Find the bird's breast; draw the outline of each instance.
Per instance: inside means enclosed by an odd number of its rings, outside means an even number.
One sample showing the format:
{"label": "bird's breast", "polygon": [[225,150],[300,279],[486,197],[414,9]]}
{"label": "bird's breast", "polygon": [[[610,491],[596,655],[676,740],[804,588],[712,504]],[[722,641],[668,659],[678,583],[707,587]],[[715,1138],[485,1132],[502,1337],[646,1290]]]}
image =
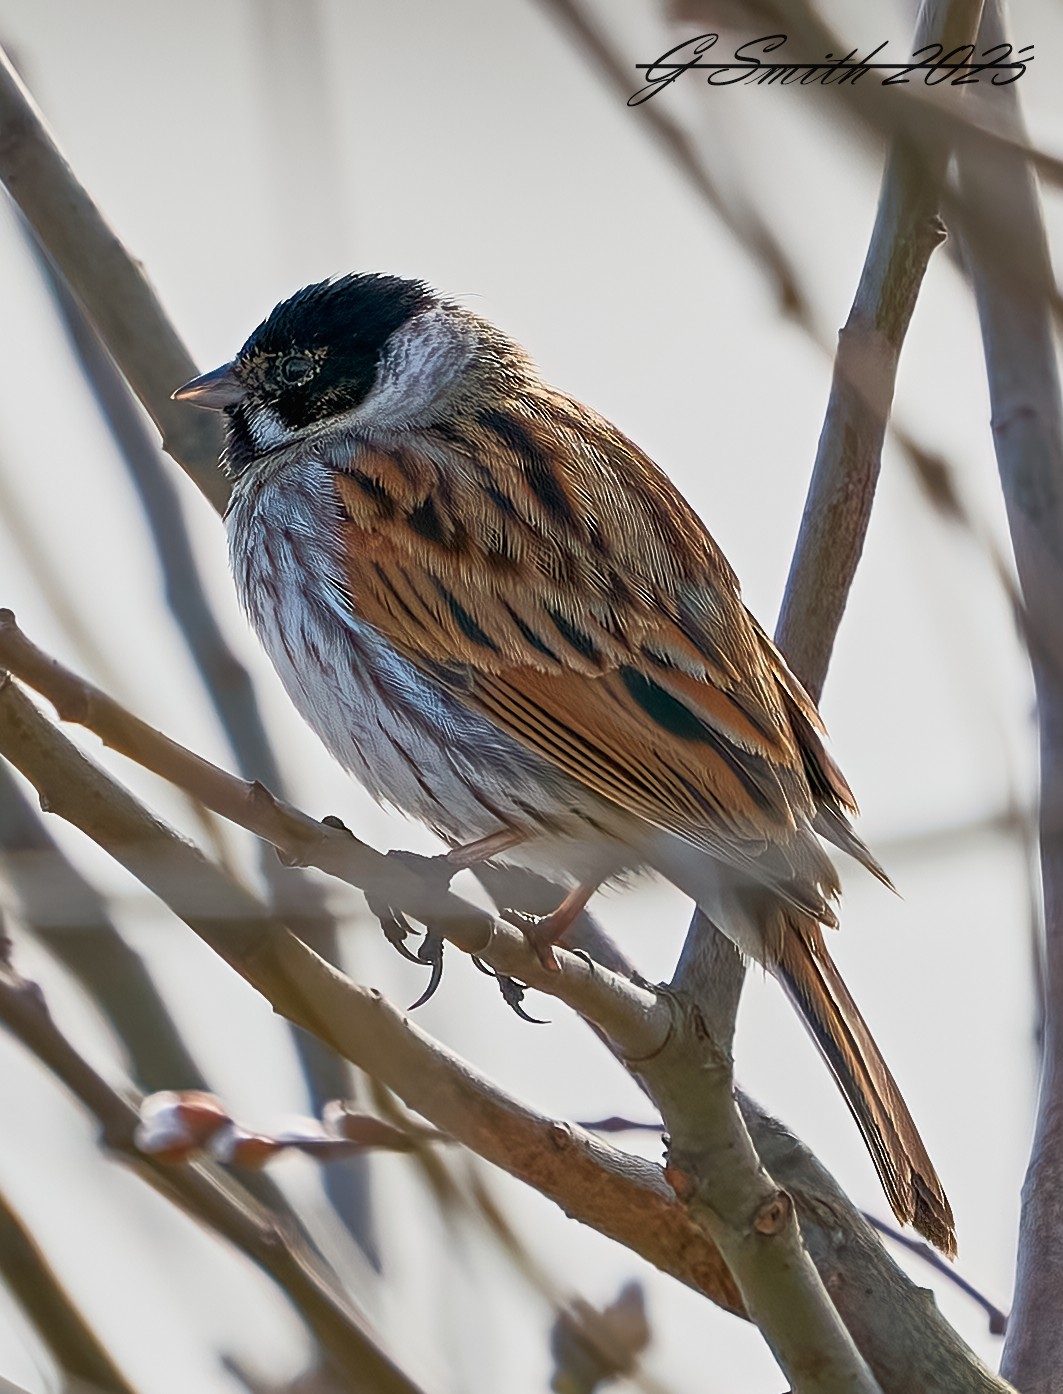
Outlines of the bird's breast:
{"label": "bird's breast", "polygon": [[343,541],[331,468],[312,459],[239,479],[227,519],[231,564],[239,597],[291,700],[335,758],[378,799],[422,821],[452,842],[470,841],[507,826],[529,829],[531,836],[574,838],[582,826],[589,793],[424,676],[360,616],[344,580]]}

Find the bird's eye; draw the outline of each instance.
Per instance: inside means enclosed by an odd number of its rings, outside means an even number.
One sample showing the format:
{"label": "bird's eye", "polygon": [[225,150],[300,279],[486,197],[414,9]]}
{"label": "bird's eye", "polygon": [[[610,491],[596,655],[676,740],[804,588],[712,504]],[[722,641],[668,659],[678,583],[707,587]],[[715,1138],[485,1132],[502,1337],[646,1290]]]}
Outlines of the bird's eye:
{"label": "bird's eye", "polygon": [[284,359],[280,364],[279,371],[281,382],[287,386],[295,386],[305,382],[315,373],[315,365],[309,357],[299,354],[294,354]]}

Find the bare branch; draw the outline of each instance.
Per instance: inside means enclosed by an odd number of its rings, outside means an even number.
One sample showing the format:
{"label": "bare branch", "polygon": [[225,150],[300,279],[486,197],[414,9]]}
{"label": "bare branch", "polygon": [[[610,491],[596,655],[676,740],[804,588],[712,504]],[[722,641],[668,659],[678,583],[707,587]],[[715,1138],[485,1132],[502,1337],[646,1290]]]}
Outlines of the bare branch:
{"label": "bare branch", "polygon": [[[981,322],[993,416],[994,443],[1028,623],[1027,631],[1037,699],[1041,765],[1040,841],[1045,921],[1044,1051],[1037,1127],[1023,1194],[1016,1293],[1001,1369],[1028,1394],[1047,1394],[1058,1387],[1063,1360],[1063,1327],[1057,1318],[1063,1298],[1063,840],[1063,628],[1060,623],[1060,598],[1063,594],[1063,410],[1050,310],[1035,284],[1051,277],[1050,259],[1034,176],[1029,163],[1002,149],[995,158],[976,161],[964,154],[958,164],[965,197],[993,208],[997,228],[1006,219],[1006,235],[984,238],[975,224],[967,228],[965,244]],[[985,45],[1004,41],[1003,4],[988,0],[981,37]],[[1020,143],[1024,136],[1018,93],[1010,86],[1002,92],[1012,132]]]}
{"label": "bare branch", "polygon": [[126,943],[111,918],[102,897],[63,854],[5,765],[0,764],[0,869],[14,892],[24,924],[75,978],[98,1005],[127,1051],[133,1076],[144,1089],[204,1087],[205,1081],[140,956]]}
{"label": "bare branch", "polygon": [[60,1370],[74,1386],[84,1385],[107,1394],[133,1394],[133,1389],[64,1287],[7,1197],[0,1191],[0,1276],[52,1354]]}
{"label": "bare branch", "polygon": [[161,307],[140,266],[132,260],[56,147],[40,114],[6,56],[0,50],[0,176],[64,278],[84,306],[110,352],[159,429],[165,448],[182,466],[218,511],[224,510],[229,485],[217,466],[221,443],[218,423],[207,413],[189,412],[169,399],[173,390],[198,370]]}
{"label": "bare branch", "polygon": [[[631,1247],[734,1312],[741,1306],[723,1260],[699,1234],[656,1167],[625,1155],[575,1128],[542,1117],[517,1103],[421,1033],[375,991],[356,986],[315,955],[251,897],[150,814],[55,730],[9,681],[0,686],[0,751],[31,780],[50,809],[79,827],[159,895],[198,934],[288,1018],[315,1032],[345,1057],[380,1080],[437,1127],[557,1201],[567,1212]],[[572,954],[559,952],[560,972],[547,974],[516,929],[500,924],[497,935],[514,959],[534,967],[562,999],[603,1022],[634,1051],[651,1054],[668,1034],[671,1011],[653,992],[626,982]]]}
{"label": "bare branch", "polygon": [[793,1200],[766,1172],[735,1102],[731,1059],[716,1047],[698,1007],[686,998],[676,1000],[674,1028],[667,1042],[651,1060],[633,1063],[660,1107],[669,1136],[668,1178],[695,1218],[720,1248],[748,1309],[794,1389],[816,1394],[878,1394],[879,1386],[827,1292],[803,1242]]}
{"label": "bare branch", "polygon": [[[358,987],[331,969],[236,887],[143,809],[50,726],[10,683],[0,690],[0,750],[16,763],[38,788],[46,806],[80,827],[144,880],[282,1012],[317,1033],[439,1128],[561,1204],[567,1213],[611,1236],[733,1312],[741,1310],[738,1294],[718,1250],[666,1184],[660,1169],[610,1147],[573,1126],[543,1118],[521,1105],[414,1028],[377,993]],[[999,1394],[1007,1387],[990,1375],[893,1263],[831,1178],[785,1129],[740,1096],[740,1105],[760,1156],[797,1204],[805,1242],[839,1310],[886,1394],[909,1394],[914,1388],[937,1388],[944,1394]],[[483,947],[503,972],[520,973],[523,964],[540,974],[542,986],[603,1027],[635,1061],[631,1067],[668,1085],[667,1065],[655,1058],[667,1050],[677,1007],[671,1000],[562,950],[558,973],[545,973],[514,930],[499,925]],[[689,1070],[692,1058],[679,1032],[680,1070]],[[396,871],[373,853],[394,880]]]}
{"label": "bare branch", "polygon": [[417,1124],[396,1125],[369,1114],[353,1112],[336,1099],[328,1103],[321,1118],[301,1117],[287,1120],[283,1127],[269,1132],[247,1128],[236,1119],[218,1096],[202,1090],[164,1091],[150,1094],[140,1101],[140,1122],[135,1139],[140,1150],[167,1163],[185,1162],[201,1152],[245,1172],[260,1169],[287,1151],[295,1150],[323,1164],[368,1151],[419,1152],[429,1143],[448,1143],[454,1139],[436,1129]]}
{"label": "bare branch", "polygon": [[[866,536],[881,460],[881,451],[894,390],[900,351],[930,256],[944,236],[938,213],[949,152],[945,143],[925,135],[918,144],[900,138],[889,157],[870,245],[850,314],[840,336],[831,391],[813,473],[775,637],[790,663],[813,696],[821,694],[832,648]],[[975,39],[982,0],[929,0],[922,11],[915,46],[941,41],[946,49]]]}
{"label": "bare branch", "polygon": [[[81,307],[33,238],[28,236],[74,352],[140,500],[162,574],[167,602],[242,774],[286,797],[286,786],[260,710],[250,674],[226,640],[201,576],[177,490],[128,386]],[[284,866],[264,843],[260,863],[275,911],[322,956],[334,962],[338,955],[337,928],[320,888],[299,869]],[[324,1177],[324,1186],[338,1214],[373,1265],[380,1267],[370,1205],[368,1169],[354,1158],[349,1166],[329,1168]],[[306,1034],[293,1027],[293,1041],[315,1109],[355,1087],[348,1066]]]}
{"label": "bare branch", "polygon": [[140,1153],[133,1140],[139,1116],[135,1105],[111,1086],[84,1060],[54,1024],[39,988],[0,965],[0,1021],[53,1072],[100,1123],[105,1146],[158,1191],[239,1248],[276,1281],[314,1331],[350,1390],[363,1394],[419,1394],[418,1387],[395,1364],[359,1312],[339,1290],[308,1248],[239,1186],[214,1169],[201,1165],[165,1166]]}

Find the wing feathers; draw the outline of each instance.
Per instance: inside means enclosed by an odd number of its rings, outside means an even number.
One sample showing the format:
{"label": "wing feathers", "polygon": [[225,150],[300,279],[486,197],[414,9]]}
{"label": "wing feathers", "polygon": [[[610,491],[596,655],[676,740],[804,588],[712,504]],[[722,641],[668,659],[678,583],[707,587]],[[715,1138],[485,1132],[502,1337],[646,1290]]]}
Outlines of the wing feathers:
{"label": "wing feathers", "polygon": [[[815,819],[848,850],[863,844],[844,841],[852,795],[821,745],[815,708],[741,602],[734,576],[695,514],[661,472],[609,424],[546,389],[427,437],[423,451],[358,448],[353,457],[336,462],[335,483],[349,588],[358,612],[415,664],[576,779],[648,823],[747,867],[769,844],[793,845],[792,863],[804,877],[811,869],[807,830]],[[832,879],[821,865],[814,873],[828,892]]]}
{"label": "wing feathers", "polygon": [[[825,746],[816,706],[741,601],[735,578],[700,521],[663,474],[612,426],[556,394],[526,386],[520,399],[427,433],[415,451],[358,446],[353,456],[332,461],[348,589],[358,616],[376,627],[414,665],[579,783],[643,822],[651,859],[681,885],[710,876],[727,890],[726,863],[740,871],[741,904],[754,878],[748,934],[736,938],[779,975],[824,1053],[859,1124],[894,1210],[947,1252],[955,1248],[952,1216],[933,1167],[889,1071],[823,945],[821,926],[836,923],[828,901],[838,892],[836,872],[815,834],[820,833],[888,880],[848,823],[856,801]],[[652,841],[650,827],[674,836]]]}

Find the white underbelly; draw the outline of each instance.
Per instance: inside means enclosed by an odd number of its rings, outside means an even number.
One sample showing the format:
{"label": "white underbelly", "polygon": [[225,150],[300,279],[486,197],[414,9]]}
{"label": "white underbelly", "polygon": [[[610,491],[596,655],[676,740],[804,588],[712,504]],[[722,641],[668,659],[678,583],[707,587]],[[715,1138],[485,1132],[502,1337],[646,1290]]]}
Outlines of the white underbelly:
{"label": "white underbelly", "polygon": [[505,827],[529,830],[529,846],[507,853],[506,860],[577,876],[602,861],[604,846],[615,840],[598,828],[621,835],[628,819],[421,675],[374,630],[354,616],[338,574],[335,536],[330,526],[331,474],[321,463],[286,466],[270,480],[237,488],[227,521],[234,575],[241,600],[293,703],[332,754],[375,798],[421,821],[453,844],[472,841]]}

